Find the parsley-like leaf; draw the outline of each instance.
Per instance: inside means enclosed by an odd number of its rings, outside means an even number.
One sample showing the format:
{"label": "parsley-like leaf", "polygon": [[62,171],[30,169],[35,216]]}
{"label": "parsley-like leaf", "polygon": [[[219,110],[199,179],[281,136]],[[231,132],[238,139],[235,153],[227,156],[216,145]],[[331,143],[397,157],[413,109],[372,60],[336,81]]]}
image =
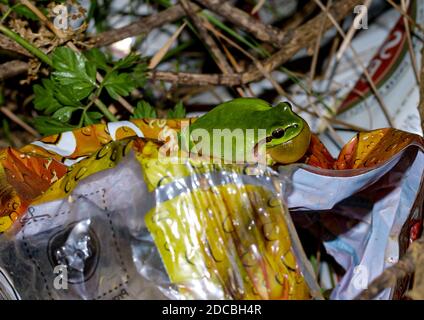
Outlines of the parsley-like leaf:
{"label": "parsley-like leaf", "polygon": [[131,91],[136,87],[133,80],[129,74],[125,73],[118,74],[117,72],[112,72],[104,82],[103,84],[106,89],[111,97],[116,100],[121,96],[128,96]]}
{"label": "parsley-like leaf", "polygon": [[89,119],[97,120],[101,120],[99,119],[103,118],[103,114],[99,112],[93,111],[95,112],[87,112],[87,115],[91,118]]}
{"label": "parsley-like leaf", "polygon": [[148,68],[147,64],[143,62],[142,62],[138,64],[137,65],[134,69],[131,75],[137,87],[141,88],[144,87],[147,81],[147,77],[146,75]]}
{"label": "parsley-like leaf", "polygon": [[49,79],[43,79],[42,82],[43,86],[38,84],[34,86],[34,91],[35,95],[34,104],[36,110],[44,111],[45,114],[50,115],[61,107],[62,107],[61,103],[54,97],[55,85],[53,81]]}
{"label": "parsley-like leaf", "polygon": [[173,110],[169,110],[167,116],[167,118],[174,119],[178,119],[185,118],[186,114],[186,111],[184,106],[182,102],[181,101],[177,103]]}
{"label": "parsley-like leaf", "polygon": [[85,126],[91,125],[95,123],[96,122],[92,119],[90,117],[87,113],[84,113],[83,116],[83,122]]}
{"label": "parsley-like leaf", "polygon": [[114,70],[125,69],[127,69],[133,67],[136,63],[140,61],[140,56],[136,54],[132,53],[131,53],[124,58],[117,61],[114,66]]}
{"label": "parsley-like leaf", "polygon": [[65,47],[59,47],[54,51],[52,60],[54,69],[53,75],[56,81],[63,85],[72,87],[77,98],[80,100],[88,96],[96,86],[96,67],[92,64],[86,64],[87,60],[83,55]]}
{"label": "parsley-like leaf", "polygon": [[63,107],[55,112],[52,117],[57,120],[58,120],[63,123],[67,123],[70,119],[72,115],[72,114],[76,109],[77,108],[69,107]]}
{"label": "parsley-like leaf", "polygon": [[157,118],[157,114],[154,108],[147,102],[142,100],[143,101],[139,101],[136,107],[132,116],[131,115],[131,119],[151,118]]}
{"label": "parsley-like leaf", "polygon": [[66,106],[78,107],[82,107],[82,105],[75,95],[73,88],[68,86],[63,86],[59,87],[56,87],[55,94],[56,99],[63,105]]}
{"label": "parsley-like leaf", "polygon": [[63,123],[61,121],[54,119],[50,117],[43,116],[39,116],[34,119],[34,124],[36,129],[43,135],[51,135],[63,132],[69,131],[75,129],[75,127],[71,125]]}
{"label": "parsley-like leaf", "polygon": [[93,48],[85,53],[85,57],[86,57],[90,64],[96,65],[97,67],[98,68],[104,71],[108,71],[112,68],[110,67],[109,67],[107,58],[105,54],[99,49],[97,48]]}
{"label": "parsley-like leaf", "polygon": [[103,114],[99,112],[93,111],[95,112],[87,112],[83,114],[83,124],[85,125],[89,125],[93,124],[98,123],[101,118],[103,118]]}

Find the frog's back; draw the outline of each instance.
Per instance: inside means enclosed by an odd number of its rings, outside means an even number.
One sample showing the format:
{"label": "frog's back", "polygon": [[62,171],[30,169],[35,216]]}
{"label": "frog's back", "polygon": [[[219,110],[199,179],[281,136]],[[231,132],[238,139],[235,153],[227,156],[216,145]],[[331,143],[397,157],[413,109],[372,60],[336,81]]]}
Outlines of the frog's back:
{"label": "frog's back", "polygon": [[205,115],[196,120],[192,126],[192,129],[199,128],[209,129],[228,128],[256,128],[260,123],[262,112],[270,110],[272,108],[268,103],[263,100],[255,98],[238,98],[233,100],[220,104]]}

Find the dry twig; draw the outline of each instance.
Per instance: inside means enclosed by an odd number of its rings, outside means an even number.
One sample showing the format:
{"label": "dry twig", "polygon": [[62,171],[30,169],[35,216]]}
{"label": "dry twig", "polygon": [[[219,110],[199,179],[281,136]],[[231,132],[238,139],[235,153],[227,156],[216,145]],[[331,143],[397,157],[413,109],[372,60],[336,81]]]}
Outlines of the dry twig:
{"label": "dry twig", "polygon": [[18,117],[12,111],[5,107],[0,107],[0,111],[11,120],[14,122],[26,131],[32,135],[37,139],[41,137],[37,131],[33,129],[33,128],[23,121]]}
{"label": "dry twig", "polygon": [[181,25],[167,41],[161,49],[154,55],[150,61],[149,65],[149,69],[153,69],[158,65],[169,50],[170,49],[172,45],[179,36],[185,27],[187,23],[186,22]]}
{"label": "dry twig", "polygon": [[[249,70],[243,73],[223,74],[203,74],[181,73],[158,71],[149,71],[148,76],[152,79],[191,85],[217,85],[234,86],[246,84],[263,78],[263,74],[254,64]],[[298,28],[284,32],[284,45],[273,55],[260,63],[268,73],[274,70],[279,66],[289,60],[293,55],[316,39],[318,34],[324,12],[317,16]],[[181,18],[185,15],[184,9],[179,5],[177,5],[158,13],[142,19],[137,22],[123,28],[111,30],[100,34],[89,41],[96,46],[104,46],[134,35],[149,33],[152,29]],[[341,20],[347,15],[350,14],[353,7],[361,2],[361,0],[337,0],[329,11],[337,22]],[[332,27],[332,23],[327,20],[323,28],[327,30]],[[195,13],[201,9],[193,3]]]}
{"label": "dry twig", "polygon": [[246,12],[233,6],[227,2],[222,3],[220,0],[196,0],[202,5],[236,25],[248,31],[258,39],[265,42],[271,43],[278,46],[283,45],[285,42],[286,33],[274,27],[262,23]]}
{"label": "dry twig", "polygon": [[[246,84],[263,78],[263,73],[254,65],[247,71],[240,74],[204,74],[180,73],[157,71],[148,72],[148,76],[152,79],[191,85],[218,85],[233,86]],[[268,73],[271,72],[291,58],[300,50],[308,45],[315,40],[318,35],[322,21],[322,17],[326,14],[323,12],[300,27],[285,33],[285,38],[284,43],[278,51],[270,57],[261,62],[264,68]],[[340,21],[352,12],[352,8],[363,1],[359,0],[337,0],[330,9],[329,13],[335,21]],[[332,21],[328,20],[324,24],[324,30],[327,30],[333,26]]]}
{"label": "dry twig", "polygon": [[[358,299],[365,300],[374,298],[380,292],[386,288],[392,287],[398,281],[415,272],[419,269],[415,279],[413,288],[409,295],[412,299],[424,299],[424,276],[423,272],[424,258],[424,234],[421,238],[413,242],[398,263],[387,269],[369,285],[368,289],[364,291],[355,298]],[[421,53],[422,60],[421,61],[420,84],[420,102],[418,107],[421,120],[421,126],[424,133],[424,47]]]}
{"label": "dry twig", "polygon": [[382,274],[372,281],[368,288],[356,297],[355,300],[369,300],[374,298],[384,289],[393,287],[398,281],[411,274],[415,271],[417,266],[417,262],[423,260],[424,252],[424,237],[412,243],[402,258],[394,265],[384,270]]}
{"label": "dry twig", "polygon": [[421,121],[421,127],[424,133],[424,46],[423,49],[421,51],[421,63],[420,82],[419,90],[420,92],[420,101],[418,107],[419,112]]}
{"label": "dry twig", "polygon": [[15,42],[9,38],[2,34],[0,34],[0,50],[4,51],[8,53],[16,55],[17,54],[28,57],[32,57],[32,54]]}
{"label": "dry twig", "polygon": [[263,6],[265,4],[266,0],[259,0],[257,4],[254,7],[251,12],[252,15],[256,14]]}
{"label": "dry twig", "polygon": [[[372,78],[367,69],[363,63],[359,55],[350,43],[349,46],[353,55],[355,61],[361,68],[365,77],[367,80],[373,93],[377,100],[390,126],[393,127],[393,120],[392,120],[387,107],[376,86]],[[337,21],[332,15],[325,7],[320,0],[314,0],[322,10],[326,13],[340,35],[346,40],[346,35],[340,25]]]}
{"label": "dry twig", "polygon": [[[403,17],[405,27],[406,39],[407,39],[408,49],[410,55],[411,63],[417,83],[418,85],[419,83],[419,74],[418,67],[416,61],[416,57],[412,41],[411,32],[408,19],[404,16]],[[402,10],[406,11],[408,5],[406,0],[401,0]]]}
{"label": "dry twig", "polygon": [[18,60],[11,60],[0,65],[0,80],[4,80],[10,78],[11,78],[27,71],[29,66],[28,63]]}
{"label": "dry twig", "polygon": [[417,23],[415,21],[407,12],[408,11],[404,10],[392,0],[386,0],[389,4],[395,8],[400,14],[409,20],[409,21],[414,28],[418,28],[420,31],[424,33],[424,27]]}
{"label": "dry twig", "polygon": [[197,15],[194,9],[193,3],[187,0],[179,0],[184,9],[187,14],[195,25],[198,31],[201,38],[210,52],[213,58],[217,64],[220,70],[225,74],[234,73],[232,68],[221,51],[218,47],[215,41],[208,33],[203,23],[201,18]]}
{"label": "dry twig", "polygon": [[30,1],[26,0],[20,0],[20,3],[24,5],[34,13],[41,21],[44,24],[52,31],[53,31],[56,36],[61,39],[65,39],[66,35],[62,32],[62,30],[56,28],[52,22],[33,4]]}
{"label": "dry twig", "polygon": [[[171,23],[185,16],[185,12],[181,5],[176,5],[160,12],[141,19],[122,28],[109,30],[92,37],[89,42],[96,47],[106,46],[129,37],[147,34],[152,30],[168,23]],[[197,12],[201,9],[196,4],[195,11]]]}

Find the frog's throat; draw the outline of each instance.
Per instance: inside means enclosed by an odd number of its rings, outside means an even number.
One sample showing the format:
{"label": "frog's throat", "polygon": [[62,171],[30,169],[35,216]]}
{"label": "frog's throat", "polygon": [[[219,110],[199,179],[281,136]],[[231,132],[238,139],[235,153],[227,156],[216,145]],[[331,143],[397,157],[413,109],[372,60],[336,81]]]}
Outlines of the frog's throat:
{"label": "frog's throat", "polygon": [[286,142],[273,147],[267,147],[267,152],[275,162],[282,164],[287,164],[296,162],[302,158],[303,158],[309,148],[311,136],[311,133],[308,125],[305,121],[303,128],[298,135],[294,138]]}

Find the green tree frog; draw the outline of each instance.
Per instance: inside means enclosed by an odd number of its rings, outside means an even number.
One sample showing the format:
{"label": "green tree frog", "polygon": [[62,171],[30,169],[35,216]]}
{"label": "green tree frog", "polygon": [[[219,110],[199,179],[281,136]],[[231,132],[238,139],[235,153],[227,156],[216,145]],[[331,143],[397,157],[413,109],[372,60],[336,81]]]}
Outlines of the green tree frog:
{"label": "green tree frog", "polygon": [[[266,153],[276,162],[283,164],[293,163],[302,158],[308,149],[311,136],[309,127],[305,120],[292,111],[291,105],[285,101],[273,107],[265,101],[257,98],[238,98],[219,105],[192,123],[189,128],[190,135],[184,135],[190,137],[190,151],[194,146],[197,153],[201,148],[204,156],[205,145],[210,146],[207,150],[214,150],[214,154],[208,151],[210,155],[228,160],[228,158],[237,159],[241,156],[245,156],[249,149],[242,148],[247,145],[257,149],[259,145],[266,147]],[[236,138],[241,132],[245,145],[240,145],[240,141]],[[212,146],[219,140],[221,140],[217,147]],[[253,131],[260,134],[249,135]],[[200,143],[202,147],[198,148]]]}

